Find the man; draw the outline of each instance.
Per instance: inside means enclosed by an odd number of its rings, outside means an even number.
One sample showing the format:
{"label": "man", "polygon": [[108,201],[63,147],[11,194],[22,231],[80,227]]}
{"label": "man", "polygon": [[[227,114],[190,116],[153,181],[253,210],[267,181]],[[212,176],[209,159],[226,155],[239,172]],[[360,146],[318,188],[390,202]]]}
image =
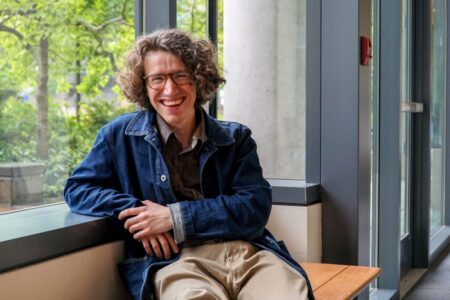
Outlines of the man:
{"label": "man", "polygon": [[265,299],[314,299],[305,273],[265,228],[271,210],[271,188],[263,177],[256,150],[256,145],[248,128],[237,123],[218,121],[207,115],[200,106],[213,97],[219,85],[225,81],[218,72],[214,47],[208,41],[195,39],[183,31],[172,29],[158,31],[138,39],[126,58],[126,65],[120,76],[123,92],[128,99],[145,109],[138,112],[121,116],[101,129],[90,152],[68,180],[65,189],[65,199],[74,212],[93,215],[106,216],[122,221],[125,228],[137,242],[128,242],[129,259],[119,266],[122,275],[135,299]]}

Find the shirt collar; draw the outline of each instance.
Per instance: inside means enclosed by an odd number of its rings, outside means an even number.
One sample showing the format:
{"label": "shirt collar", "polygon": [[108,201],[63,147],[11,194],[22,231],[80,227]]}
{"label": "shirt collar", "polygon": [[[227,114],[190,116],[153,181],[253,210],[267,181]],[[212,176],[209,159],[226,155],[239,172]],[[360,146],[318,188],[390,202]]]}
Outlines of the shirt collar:
{"label": "shirt collar", "polygon": [[[200,110],[196,109],[195,113],[196,123],[197,125],[195,129],[192,137],[188,149],[193,149],[196,145],[198,141],[203,143],[206,141],[205,122],[203,114]],[[163,142],[165,145],[170,137],[173,133],[174,134],[165,120],[157,113],[156,116],[156,124]]]}

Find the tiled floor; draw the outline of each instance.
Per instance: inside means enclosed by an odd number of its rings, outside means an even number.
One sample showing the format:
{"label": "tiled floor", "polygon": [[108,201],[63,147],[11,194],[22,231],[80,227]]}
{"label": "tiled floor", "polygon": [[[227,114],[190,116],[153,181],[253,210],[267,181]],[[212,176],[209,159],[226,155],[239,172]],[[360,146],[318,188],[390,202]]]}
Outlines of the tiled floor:
{"label": "tiled floor", "polygon": [[431,267],[427,273],[418,283],[404,298],[404,300],[450,300],[450,248],[448,248],[445,254],[440,258],[435,266]]}

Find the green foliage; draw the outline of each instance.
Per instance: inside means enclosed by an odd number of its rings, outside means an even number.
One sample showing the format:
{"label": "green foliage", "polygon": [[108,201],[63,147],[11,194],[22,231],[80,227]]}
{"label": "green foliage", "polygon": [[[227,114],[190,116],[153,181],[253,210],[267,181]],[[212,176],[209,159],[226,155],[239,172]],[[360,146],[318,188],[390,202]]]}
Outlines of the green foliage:
{"label": "green foliage", "polygon": [[207,8],[206,4],[206,0],[177,0],[177,27],[190,33],[199,38],[206,38],[206,12]]}
{"label": "green foliage", "polygon": [[[177,27],[188,32],[199,38],[206,38],[207,31],[206,27],[207,21],[207,15],[206,13],[207,9],[206,0],[177,0]],[[219,69],[223,76],[223,0],[217,0],[217,24],[218,28],[217,37],[218,38],[217,45]]]}
{"label": "green foliage", "polygon": [[[68,107],[60,104],[50,99],[49,106],[50,144],[49,159],[45,161],[44,194],[48,198],[61,196],[66,179],[77,165],[81,162],[92,146],[98,131],[101,127],[121,114],[133,111],[135,106],[131,105],[119,106],[110,101],[99,100],[82,103],[80,109],[81,113],[78,122],[75,116],[66,112]],[[11,98],[0,105],[0,162],[22,162],[39,161],[35,156],[35,133],[36,127],[34,105],[16,98]]]}
{"label": "green foliage", "polygon": [[[100,95],[103,89],[121,66],[121,58],[126,51],[130,49],[134,41],[134,0],[1,0],[0,5],[0,80],[0,162],[18,162],[37,161],[36,154],[36,108],[34,104],[18,99],[21,91],[28,90],[31,97],[36,94],[38,73],[43,70],[39,65],[39,41],[45,38],[48,42],[48,91],[49,159],[44,161],[46,168],[44,183],[44,189],[46,197],[60,196],[67,177],[89,151],[99,128],[121,113],[134,110],[134,106],[122,107],[109,101],[91,100]],[[64,101],[56,100],[56,93],[74,93],[82,94],[84,103],[80,103],[80,115],[78,119],[73,112],[74,108]],[[114,82],[112,90],[119,95],[121,90]],[[76,75],[80,75],[81,82],[74,82]]]}
{"label": "green foliage", "polygon": [[223,1],[225,0],[218,0],[218,4],[217,2],[218,8],[217,16],[218,34],[218,55],[219,69],[223,77],[224,74],[223,65],[224,46],[223,31]]}
{"label": "green foliage", "polygon": [[[67,82],[68,75],[72,75],[77,72],[82,73],[81,84],[76,89],[85,95],[93,97],[98,96],[110,77],[121,67],[121,58],[126,51],[131,48],[134,41],[134,1],[127,0],[94,1],[76,0],[2,0],[0,4],[0,38],[2,42],[0,46],[0,95],[3,90],[19,92],[23,88],[36,86],[38,58],[38,46],[40,38],[45,37],[49,40],[49,83],[55,83],[54,91],[67,92],[72,83]],[[92,28],[100,26],[106,24],[101,30]],[[126,3],[123,16],[121,10]],[[78,67],[76,61],[80,62]]]}
{"label": "green foliage", "polygon": [[35,134],[36,126],[34,108],[30,103],[24,101],[20,101],[14,98],[11,98],[4,102],[0,102],[0,161],[11,162],[35,161]]}

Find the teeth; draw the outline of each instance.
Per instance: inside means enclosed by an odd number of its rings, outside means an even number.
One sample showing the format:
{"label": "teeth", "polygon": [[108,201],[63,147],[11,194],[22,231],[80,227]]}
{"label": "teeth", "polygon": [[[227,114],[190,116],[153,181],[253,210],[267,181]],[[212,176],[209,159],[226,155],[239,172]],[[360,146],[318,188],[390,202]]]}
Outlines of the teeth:
{"label": "teeth", "polygon": [[178,105],[183,101],[180,99],[176,100],[172,100],[166,101],[163,102],[165,106],[174,106]]}

